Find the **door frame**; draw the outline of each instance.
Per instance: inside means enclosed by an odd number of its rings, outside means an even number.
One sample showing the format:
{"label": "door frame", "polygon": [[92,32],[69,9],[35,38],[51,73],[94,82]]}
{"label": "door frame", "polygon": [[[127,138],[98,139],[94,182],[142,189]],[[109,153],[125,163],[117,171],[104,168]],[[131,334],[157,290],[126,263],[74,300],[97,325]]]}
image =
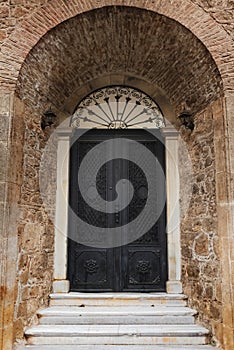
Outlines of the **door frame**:
{"label": "door frame", "polygon": [[[165,139],[166,188],[167,192],[167,224],[166,228],[167,240],[168,274],[168,280],[166,284],[166,293],[171,294],[182,293],[181,272],[181,253],[180,230],[179,183],[178,158],[178,132],[171,124],[167,124],[165,128],[160,129]],[[68,254],[67,250],[68,236],[68,214],[69,192],[69,174],[70,140],[74,129],[70,127],[67,120],[61,124],[56,130],[58,144],[57,147],[57,182],[56,203],[55,226],[55,240],[54,263],[54,270],[53,293],[68,293],[70,288],[70,284],[67,278],[67,268]]]}

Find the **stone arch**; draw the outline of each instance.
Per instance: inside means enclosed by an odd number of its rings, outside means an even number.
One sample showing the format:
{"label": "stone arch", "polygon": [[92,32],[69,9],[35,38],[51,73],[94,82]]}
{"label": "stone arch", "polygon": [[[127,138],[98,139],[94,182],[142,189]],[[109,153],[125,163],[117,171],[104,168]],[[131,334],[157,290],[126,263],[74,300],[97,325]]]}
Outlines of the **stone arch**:
{"label": "stone arch", "polygon": [[[163,0],[159,2],[150,2],[143,0],[138,0],[137,2],[117,0],[92,2],[88,1],[82,2],[74,0],[65,3],[63,0],[54,0],[47,3],[30,16],[24,20],[21,24],[10,36],[1,49],[1,61],[4,62],[2,76],[3,82],[11,81],[13,86],[17,79],[18,73],[23,62],[32,47],[50,30],[60,23],[81,13],[106,6],[118,5],[131,6],[155,12],[171,18],[180,23],[191,31],[207,48],[213,57],[218,67],[223,78],[225,90],[232,89],[233,85],[232,80],[227,73],[232,70],[231,65],[227,65],[228,62],[233,61],[232,51],[233,43],[226,31],[208,14],[197,5],[190,0],[186,0],[177,2]],[[9,64],[9,56],[11,59],[11,64]],[[206,34],[209,29],[209,35]]]}
{"label": "stone arch", "polygon": [[149,85],[158,86],[161,93],[173,106],[175,113],[180,113],[183,108],[188,108],[195,114],[222,93],[223,88],[219,71],[212,57],[200,40],[182,25],[166,16],[134,7],[118,6],[114,7],[107,7],[83,13],[62,23],[47,33],[29,53],[21,68],[17,85],[17,91],[20,97],[29,105],[34,105],[33,109],[41,113],[50,105],[60,113],[70,112],[69,102],[81,87],[85,89],[89,84],[89,93],[94,86],[94,81],[102,80],[102,85],[115,84],[122,80],[125,75],[130,86],[138,80],[145,81],[144,86]]}
{"label": "stone arch", "polygon": [[[222,80],[216,64],[210,53],[204,45],[192,32],[175,20],[158,13],[134,7],[121,6],[105,7],[82,13],[63,22],[45,34],[37,44],[29,53],[24,61],[18,79],[17,94],[27,107],[28,112],[25,116],[25,122],[30,126],[33,122],[32,133],[37,133],[43,138],[40,128],[40,117],[52,104],[52,108],[62,119],[73,112],[74,108],[81,98],[97,88],[111,84],[127,83],[151,94],[148,89],[154,89],[157,95],[156,102],[163,98],[167,109],[170,113],[171,121],[175,121],[175,116],[185,107],[200,113],[223,94]],[[187,136],[187,142],[196,144],[196,138],[191,135],[191,139]],[[199,130],[195,130],[194,134],[199,135]],[[126,40],[121,40],[121,34]],[[116,54],[120,49],[121,55]],[[67,251],[64,243],[63,249]],[[212,128],[212,123],[207,125]],[[209,120],[212,119],[209,112]]]}

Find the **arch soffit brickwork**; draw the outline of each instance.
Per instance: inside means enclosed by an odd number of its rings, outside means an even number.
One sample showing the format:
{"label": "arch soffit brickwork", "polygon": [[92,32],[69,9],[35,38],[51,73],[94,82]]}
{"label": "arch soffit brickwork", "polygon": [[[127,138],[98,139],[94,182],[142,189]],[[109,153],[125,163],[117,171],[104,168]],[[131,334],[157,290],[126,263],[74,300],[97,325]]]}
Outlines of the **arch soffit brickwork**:
{"label": "arch soffit brickwork", "polygon": [[[129,79],[137,77],[164,91],[163,95],[168,98],[178,114],[184,107],[189,108],[194,113],[202,109],[211,101],[217,98],[223,90],[220,74],[216,65],[208,50],[196,36],[178,22],[155,12],[128,6],[110,6],[83,13],[63,22],[44,35],[42,39],[33,47],[22,65],[17,85],[17,94],[29,108],[40,115],[51,106],[58,111],[71,112],[63,108],[80,87],[86,85],[93,85],[93,80],[100,78],[105,81],[87,91],[87,94],[98,88],[112,84],[126,84],[118,80],[124,74],[129,74]],[[138,88],[150,94],[141,84]],[[113,74],[113,79],[110,83],[107,76]],[[134,87],[133,83],[134,78],[127,85]],[[76,105],[80,100],[76,94]],[[117,32],[114,28],[120,28]]]}
{"label": "arch soffit brickwork", "polygon": [[77,106],[77,102],[81,101],[85,97],[93,91],[103,87],[104,86],[112,85],[116,84],[130,86],[137,89],[143,90],[146,94],[150,95],[152,99],[156,101],[166,119],[173,123],[175,120],[175,111],[166,94],[161,88],[139,77],[134,76],[131,74],[126,73],[122,74],[109,74],[105,76],[99,77],[87,83],[75,90],[72,94],[67,100],[63,112],[60,116],[60,122],[66,117],[70,116],[74,111]]}
{"label": "arch soffit brickwork", "polygon": [[[1,75],[3,80],[16,82],[21,66],[28,53],[36,44],[48,31],[62,22],[81,13],[106,6],[116,5],[131,6],[153,11],[166,16],[180,23],[192,32],[206,47],[212,56],[222,76],[225,90],[231,90],[233,86],[233,78],[230,78],[229,73],[233,69],[230,61],[234,60],[232,49],[233,45],[232,39],[220,25],[198,6],[192,3],[188,0],[169,1],[163,0],[159,2],[154,2],[143,0],[134,1],[129,0],[123,1],[119,0],[87,1],[83,2],[76,0],[72,0],[66,3],[62,0],[52,0],[43,6],[30,17],[25,19],[20,26],[15,29],[2,49],[2,62],[5,62],[3,75]],[[10,64],[9,57],[11,58]]]}

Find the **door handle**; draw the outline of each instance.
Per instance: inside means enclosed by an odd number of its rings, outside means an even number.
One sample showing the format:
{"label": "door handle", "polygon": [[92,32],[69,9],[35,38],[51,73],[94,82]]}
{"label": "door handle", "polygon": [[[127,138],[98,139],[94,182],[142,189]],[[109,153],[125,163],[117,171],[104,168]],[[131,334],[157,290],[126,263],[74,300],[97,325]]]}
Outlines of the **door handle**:
{"label": "door handle", "polygon": [[119,223],[119,213],[116,213],[115,216],[115,222],[118,223]]}
{"label": "door handle", "polygon": [[120,206],[116,205],[116,210],[115,219],[115,223],[119,223],[119,207]]}

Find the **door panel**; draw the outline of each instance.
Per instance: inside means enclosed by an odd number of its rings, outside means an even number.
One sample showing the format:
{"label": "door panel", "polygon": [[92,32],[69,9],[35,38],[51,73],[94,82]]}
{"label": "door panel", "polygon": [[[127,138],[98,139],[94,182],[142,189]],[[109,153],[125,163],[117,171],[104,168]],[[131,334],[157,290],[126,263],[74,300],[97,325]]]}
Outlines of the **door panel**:
{"label": "door panel", "polygon": [[[141,292],[158,291],[165,291],[165,285],[167,278],[167,258],[165,225],[166,216],[165,205],[160,217],[151,229],[141,237],[135,241],[117,248],[94,248],[80,244],[70,238],[68,242],[68,275],[72,291],[137,291]],[[108,139],[121,137],[138,141],[150,150],[157,158],[160,164],[164,170],[164,147],[162,143],[144,130],[130,130],[126,131],[118,130],[91,130],[74,143],[71,149],[70,162],[70,205],[74,212],[83,220],[94,226],[103,227],[124,227],[128,223],[134,220],[144,208],[147,200],[148,190],[147,180],[143,170],[137,164],[125,159],[113,159],[101,167],[96,178],[96,184],[98,192],[102,198],[108,201],[113,201],[116,197],[116,183],[121,179],[128,179],[134,187],[134,195],[129,205],[124,209],[116,213],[102,213],[89,207],[83,198],[78,187],[77,178],[80,164],[87,153],[100,142]],[[70,219],[69,231],[73,237],[78,237],[79,229]],[[130,143],[127,151],[131,155],[135,150]],[[92,199],[92,189],[88,188],[88,194]],[[159,205],[163,205],[155,202],[155,214]],[[165,183],[158,183],[159,188],[165,187]],[[89,168],[87,174],[87,183],[89,180]],[[89,242],[89,232],[87,232],[87,242]],[[111,152],[116,150],[107,149],[106,152]],[[149,176],[157,176],[152,172]],[[95,162],[96,158],[91,160]]]}
{"label": "door panel", "polygon": [[85,290],[90,289],[100,289],[108,291],[112,291],[113,280],[112,270],[113,272],[113,255],[111,249],[104,249],[87,247],[73,242],[72,247],[72,255],[70,262],[73,266],[72,279],[72,285],[74,290],[79,289]]}

